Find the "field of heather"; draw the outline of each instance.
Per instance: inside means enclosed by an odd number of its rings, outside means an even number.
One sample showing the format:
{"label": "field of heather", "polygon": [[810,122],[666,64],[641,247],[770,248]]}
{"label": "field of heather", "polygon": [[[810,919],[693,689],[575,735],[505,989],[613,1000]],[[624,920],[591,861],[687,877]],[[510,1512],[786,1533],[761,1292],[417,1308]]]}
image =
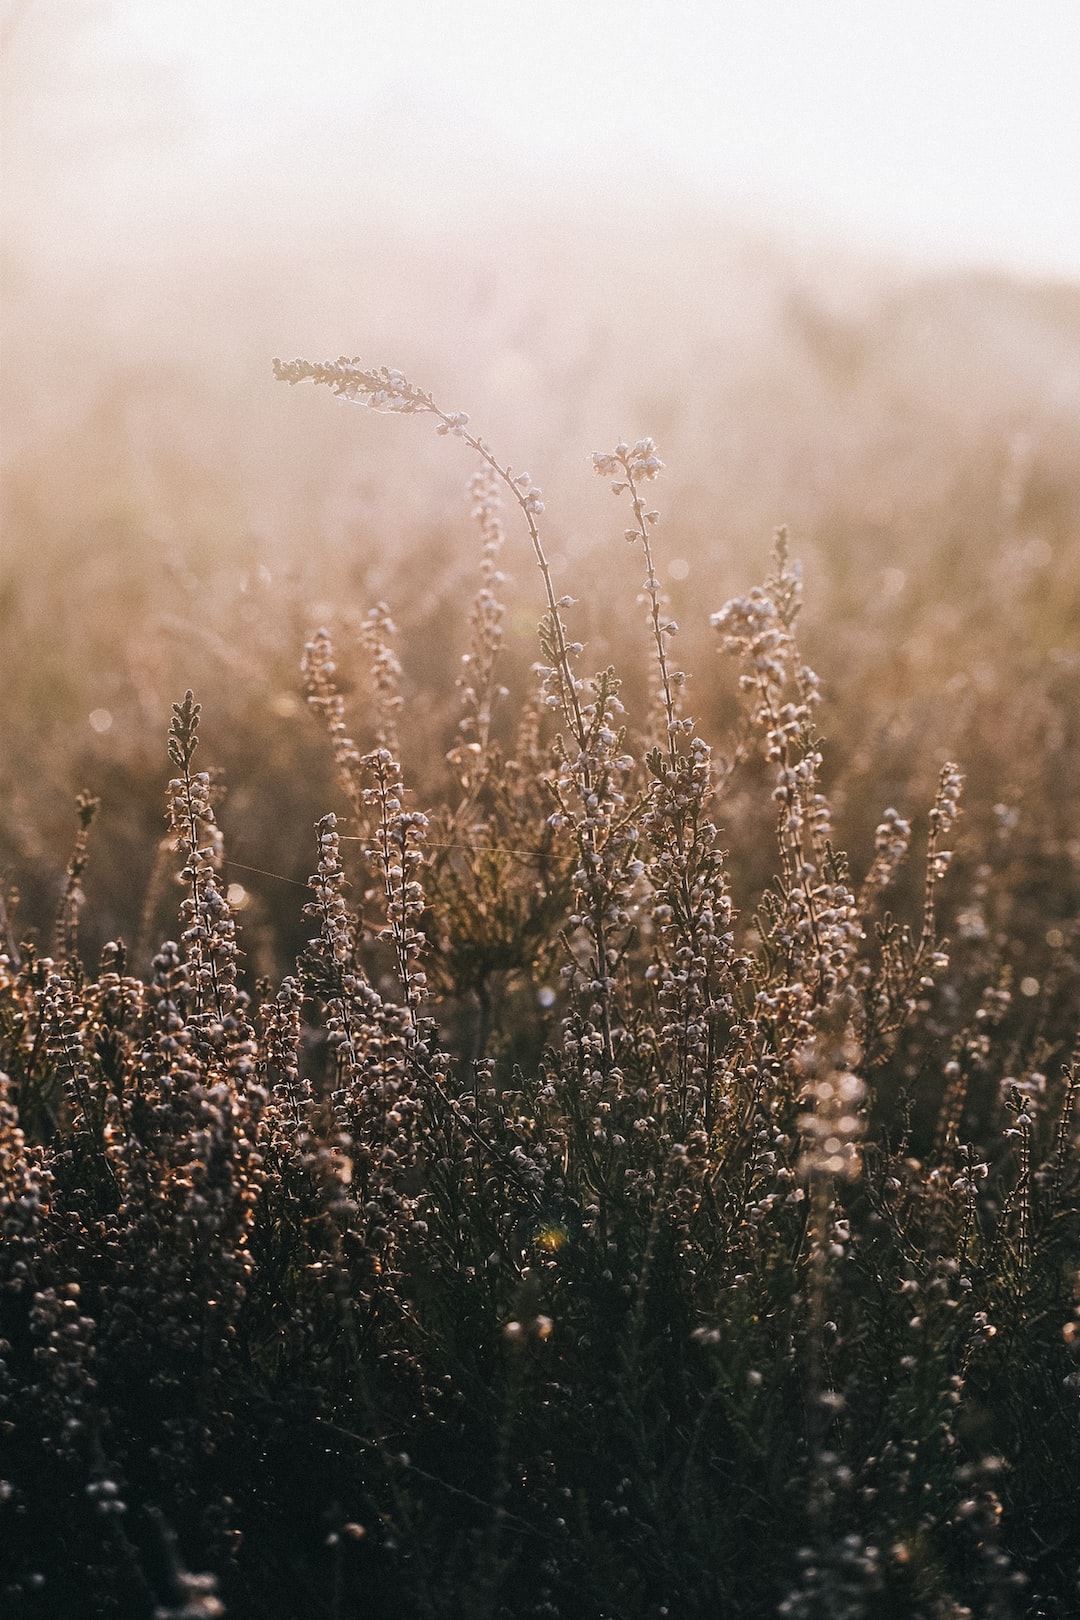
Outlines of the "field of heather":
{"label": "field of heather", "polygon": [[157,228],[75,247],[26,215],[3,255],[3,549],[0,558],[0,1613],[12,1620],[766,1620],[1070,1620],[1080,1603],[1080,651],[1080,285],[1003,273],[931,270],[754,232],[702,204],[539,193],[532,203],[475,199],[448,218],[288,212],[287,227],[219,204],[183,239]]}

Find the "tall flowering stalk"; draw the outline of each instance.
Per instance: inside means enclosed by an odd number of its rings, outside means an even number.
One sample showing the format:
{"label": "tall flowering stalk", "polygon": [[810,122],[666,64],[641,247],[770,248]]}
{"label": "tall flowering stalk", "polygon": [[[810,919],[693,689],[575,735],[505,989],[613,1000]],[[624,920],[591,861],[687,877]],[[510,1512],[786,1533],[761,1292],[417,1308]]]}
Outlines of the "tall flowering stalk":
{"label": "tall flowering stalk", "polygon": [[399,685],[401,670],[394,646],[396,627],[385,603],[379,602],[367,612],[360,626],[360,639],[368,658],[374,703],[375,737],[379,746],[399,759],[401,750],[397,721],[402,707]]}
{"label": "tall flowering stalk", "polygon": [[[377,936],[392,947],[408,1022],[415,1027],[417,1010],[425,994],[426,978],[418,963],[426,942],[420,925],[425,903],[417,872],[423,861],[422,840],[427,827],[426,815],[404,809],[404,781],[396,750],[398,744],[396,718],[401,702],[397,687],[400,670],[392,645],[393,623],[384,604],[379,604],[366,616],[361,635],[371,663],[377,747],[362,755],[346,729],[344,701],[337,685],[333,644],[327,631],[321,628],[305,648],[304,671],[309,704],[322,716],[331,738],[340,778],[355,812],[365,860],[380,879],[386,907],[386,924]],[[320,871],[313,880],[323,912],[324,938],[332,960],[338,963],[355,954],[354,926],[339,897],[343,881],[335,819],[327,816],[319,825],[321,853]],[[333,877],[322,869],[331,843],[336,864]],[[345,1050],[353,1049],[346,1030]]]}
{"label": "tall flowering stalk", "polygon": [[641,486],[656,479],[665,468],[652,438],[644,438],[631,447],[621,440],[612,452],[593,454],[593,467],[598,476],[610,479],[613,494],[629,494],[634,516],[634,526],[624,530],[624,538],[631,544],[641,544],[646,561],[646,576],[644,582],[664,716],[666,745],[674,759],[677,732],[692,728],[679,719],[679,695],[686,675],[671,669],[667,649],[668,640],[677,633],[678,626],[669,616],[654,563],[650,530],[659,520],[659,511],[647,507]]}
{"label": "tall flowering stalk", "polygon": [[337,1068],[338,1092],[346,1097],[359,1068],[360,1037],[349,979],[355,972],[355,921],[345,905],[342,892],[347,882],[341,858],[336,816],[330,812],[317,823],[318,857],[317,868],[307,882],[315,897],[304,908],[305,915],[319,922],[319,934],[309,941],[304,960],[305,977],[309,986],[328,1010],[327,1035]]}
{"label": "tall flowering stalk", "polygon": [[116,1178],[109,1154],[110,1140],[116,1131],[118,1099],[102,1083],[98,1066],[91,1061],[88,1011],[76,983],[59,973],[50,973],[47,979],[42,999],[48,1052],[62,1086],[75,1155],[84,1178],[97,1197],[113,1200]]}
{"label": "tall flowering stalk", "polygon": [[731,1013],[735,967],[731,905],[718,831],[709,811],[714,790],[711,749],[694,731],[694,721],[682,714],[681,695],[686,676],[671,667],[668,647],[678,628],[667,612],[655,566],[650,533],[660,514],[647,506],[641,489],[664,469],[653,440],[646,437],[632,447],[621,441],[612,452],[593,456],[596,473],[611,480],[613,493],[629,495],[635,524],[623,532],[627,541],[642,546],[647,571],[644,582],[663,719],[663,742],[646,756],[652,782],[641,825],[648,845],[649,906],[660,949],[651,971],[661,1019],[658,1033],[664,1078],[660,1080],[682,1135],[701,1123],[711,1129],[722,1101],[717,1084],[720,1020]]}
{"label": "tall flowering stalk", "polygon": [[[881,963],[865,1003],[865,1042],[871,1062],[883,1062],[893,1047],[900,1030],[916,1011],[919,999],[933,988],[936,976],[948,969],[949,957],[937,929],[937,899],[939,887],[952,860],[952,851],[942,847],[943,840],[951,836],[960,813],[963,778],[956,764],[948,762],[941,767],[934,802],[930,811],[924,874],[921,928],[916,938],[909,927],[888,916],[876,928]],[[869,878],[879,871],[888,876],[895,865],[894,850],[901,859],[908,839],[907,823],[896,824],[888,812],[877,834],[878,853]]]}
{"label": "tall flowering stalk", "polygon": [[[577,863],[571,875],[574,908],[568,918],[571,952],[563,974],[581,1000],[586,1017],[599,1028],[604,1063],[613,1063],[617,974],[630,935],[633,888],[642,866],[635,856],[640,833],[635,806],[628,801],[626,786],[634,760],[625,750],[619,684],[612,669],[598,675],[581,709],[586,728],[582,744],[575,752],[556,738],[556,771],[550,787],[558,806],[548,820],[549,827],[568,830],[576,843]],[[585,947],[580,956],[573,946],[575,934]]]}
{"label": "tall flowering stalk", "polygon": [[328,732],[340,781],[359,824],[364,822],[361,752],[347,731],[344,700],[336,681],[337,669],[333,644],[328,629],[320,627],[305,646],[301,667],[308,704],[320,717]]}
{"label": "tall flowering stalk", "polygon": [[[335,362],[274,361],[274,376],[293,385],[306,379],[331,388],[337,395],[377,410],[434,416],[439,434],[459,437],[472,449],[511,496],[522,515],[543,581],[546,606],[540,629],[541,648],[547,662],[539,666],[542,705],[560,714],[568,736],[560,743],[554,791],[558,804],[551,825],[568,829],[577,844],[579,859],[575,874],[579,905],[570,925],[587,943],[588,960],[582,964],[572,955],[567,972],[600,1030],[606,1064],[614,1062],[615,974],[625,945],[627,872],[638,831],[624,814],[623,782],[634,761],[625,753],[617,718],[622,712],[613,671],[605,671],[588,684],[576,675],[573,665],[583,646],[570,640],[564,616],[574,599],[557,595],[537,522],[544,512],[543,495],[528,473],[517,473],[499,461],[486,443],[469,430],[467,413],[446,413],[427,392],[413,385],[401,372],[390,368],[366,369],[359,360],[342,358]],[[404,911],[392,925],[400,971],[409,974]],[[412,996],[408,981],[403,977],[407,997]]]}
{"label": "tall flowering stalk", "polygon": [[290,974],[284,977],[274,999],[262,1006],[263,1052],[261,1071],[276,1108],[299,1130],[304,1126],[312,1098],[310,1082],[300,1074],[301,1015],[303,1002],[303,990],[298,977]]}
{"label": "tall flowering stalk", "polygon": [[90,828],[100,807],[100,800],[91,794],[79,793],[76,802],[79,824],[74,847],[68,863],[64,887],[54,926],[54,955],[57,960],[68,963],[76,972],[78,961],[78,920],[86,899],[80,883],[87,864]]}
{"label": "tall flowering stalk", "polygon": [[497,592],[504,578],[498,564],[505,541],[497,479],[488,465],[474,475],[469,485],[473,516],[479,525],[481,537],[480,582],[470,615],[471,636],[469,649],[462,657],[463,672],[458,680],[462,712],[458,723],[459,739],[447,757],[458,773],[464,794],[463,807],[471,805],[490,765],[491,730],[495,705],[502,692],[495,679],[496,664],[503,646],[505,610]]}
{"label": "tall flowering stalk", "polygon": [[562,615],[570,600],[556,597],[550,566],[543,546],[537,521],[544,511],[543,495],[528,473],[514,474],[510,467],[499,462],[485,442],[469,431],[467,412],[446,413],[429,393],[413,385],[400,371],[390,368],[366,369],[359,360],[342,358],[335,362],[315,363],[300,359],[289,362],[274,360],[275,378],[293,384],[307,380],[330,387],[337,395],[376,410],[400,414],[430,415],[436,419],[436,432],[462,439],[482,460],[510,494],[524,517],[535,558],[544,582],[550,642],[555,662],[552,678],[553,694],[579,744],[583,742],[584,728],[578,697],[580,688],[571,668],[573,651]]}
{"label": "tall flowering stalk", "polygon": [[765,990],[759,996],[760,1010],[787,1023],[789,1036],[797,1041],[810,1036],[814,1011],[828,1004],[851,980],[862,929],[843,860],[833,851],[830,807],[818,784],[822,755],[811,721],[819,696],[817,677],[801,660],[793,628],[801,605],[801,576],[789,559],[785,530],[776,535],[774,572],[766,584],[729,603],[712,619],[725,651],[739,658],[745,668],[739,682],[750,701],[752,722],[775,778],[773,797],[777,805],[781,879],[780,892],[765,896],[761,926],[766,949],[779,957],[790,992],[779,1002]]}
{"label": "tall flowering stalk", "polygon": [[392,945],[403,997],[413,1028],[426,991],[426,976],[418,963],[427,943],[420,924],[424,909],[424,893],[418,875],[423,859],[423,839],[428,823],[424,813],[404,809],[404,788],[400,766],[390,750],[382,746],[365,756],[364,764],[372,784],[365,789],[365,801],[374,813],[374,841],[366,853],[382,876],[386,905],[387,922],[379,936]]}
{"label": "tall flowering stalk", "polygon": [[174,704],[169,736],[169,755],[181,774],[169,783],[168,816],[184,863],[181,874],[190,891],[181,908],[181,919],[186,925],[180,938],[186,952],[195,1004],[194,1025],[202,1058],[229,1048],[229,1059],[246,1075],[251,1072],[251,1031],[243,1016],[244,1000],[238,991],[237,976],[239,954],[234,917],[219,882],[223,847],[211,799],[209,773],[192,771],[201,709],[190,689],[181,704]]}

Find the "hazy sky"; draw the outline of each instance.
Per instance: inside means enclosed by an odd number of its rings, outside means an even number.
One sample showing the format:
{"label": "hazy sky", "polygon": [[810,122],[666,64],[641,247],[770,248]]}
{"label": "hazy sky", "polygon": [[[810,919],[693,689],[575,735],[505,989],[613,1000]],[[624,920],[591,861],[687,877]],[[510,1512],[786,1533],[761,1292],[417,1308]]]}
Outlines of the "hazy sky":
{"label": "hazy sky", "polygon": [[1080,276],[1080,0],[569,0],[182,0],[113,0],[108,35],[113,53],[173,62],[186,102],[225,159],[304,150],[287,132],[317,128],[332,142],[334,125],[352,129],[375,107],[386,146],[430,143],[436,177],[455,142],[488,130],[509,184],[516,168],[549,156],[602,172],[629,197],[667,171],[767,220],[815,225],[874,247]]}

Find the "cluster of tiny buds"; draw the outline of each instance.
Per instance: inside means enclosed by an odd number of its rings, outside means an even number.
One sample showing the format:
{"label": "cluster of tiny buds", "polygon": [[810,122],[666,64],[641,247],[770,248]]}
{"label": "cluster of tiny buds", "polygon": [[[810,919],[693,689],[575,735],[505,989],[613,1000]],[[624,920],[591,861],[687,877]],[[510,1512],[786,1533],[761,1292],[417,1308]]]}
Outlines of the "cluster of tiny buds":
{"label": "cluster of tiny buds", "polygon": [[90,1072],[85,1054],[81,1029],[82,1008],[73,984],[60,974],[51,973],[46,981],[43,1004],[48,1020],[47,1048],[56,1065],[68,1094],[75,1118],[89,1124],[88,1114],[91,1089]]}
{"label": "cluster of tiny buds", "polygon": [[396,754],[400,752],[396,724],[397,715],[403,705],[398,688],[401,669],[393,644],[396,628],[386,604],[380,601],[366,613],[360,629],[361,641],[368,655],[376,712],[376,738],[380,746]]}
{"label": "cluster of tiny buds", "polygon": [[545,509],[542,490],[534,484],[530,474],[525,472],[512,476],[511,482],[518,502],[526,513],[534,517],[542,515]]}
{"label": "cluster of tiny buds", "polygon": [[446,757],[460,772],[463,787],[475,782],[485,770],[493,711],[498,700],[507,695],[506,689],[495,684],[495,668],[502,646],[505,609],[496,592],[505,579],[497,566],[504,539],[496,479],[492,469],[486,466],[470,480],[469,490],[472,501],[472,515],[479,523],[482,540],[480,583],[470,615],[471,635],[469,651],[462,655],[462,675],[457,682],[462,702],[462,714],[458,722],[459,740]]}
{"label": "cluster of tiny buds", "polygon": [[864,894],[885,888],[892,880],[908,852],[911,836],[911,825],[891,806],[884,811],[882,820],[875,832],[875,855],[863,885]]}
{"label": "cluster of tiny buds", "polygon": [[360,802],[359,778],[361,766],[360,751],[346,730],[344,701],[336,683],[336,668],[333,645],[328,631],[320,626],[305,646],[301,665],[307,702],[312,709],[321,716],[329,735],[339,776],[356,810]]}
{"label": "cluster of tiny buds", "polygon": [[762,587],[756,585],[746,596],[732,599],[711,616],[710,622],[722,637],[722,650],[746,660],[753,674],[744,677],[742,684],[749,690],[760,683],[782,686],[787,674],[784,655],[789,639],[787,631],[778,618],[775,604]]}
{"label": "cluster of tiny buds", "polygon": [[612,478],[613,493],[622,493],[630,484],[647,481],[656,478],[664,468],[664,464],[657,454],[656,444],[651,437],[639,439],[633,446],[621,440],[612,452],[593,454],[593,468],[600,476]]}
{"label": "cluster of tiny buds", "polygon": [[[223,840],[213,812],[210,776],[205,772],[190,772],[187,764],[194,746],[194,724],[191,731],[191,746],[185,750],[176,746],[181,706],[174,705],[177,714],[169,744],[185,775],[169,782],[168,819],[186,861],[180,875],[190,890],[181,907],[181,919],[186,925],[181,936],[190,967],[191,981],[197,995],[206,1035],[212,1026],[220,1032],[223,1020],[230,1019],[244,999],[238,993],[237,976],[240,956],[235,922],[228,900],[219,883],[218,873],[223,857]],[[194,718],[197,723],[198,705],[194,705]],[[243,1037],[238,1025],[235,1032]]]}
{"label": "cluster of tiny buds", "polygon": [[322,937],[334,961],[342,965],[351,959],[353,948],[353,925],[341,894],[346,879],[340,856],[340,840],[337,831],[337,817],[331,812],[321,818],[316,828],[319,848],[319,859],[316,871],[307,881],[317,898],[304,907],[305,914],[319,919],[322,926]]}
{"label": "cluster of tiny buds", "polygon": [[330,386],[336,394],[352,402],[365,405],[373,409],[404,413],[413,413],[430,409],[430,401],[411,385],[401,371],[391,368],[365,369],[358,357],[342,357],[334,362],[314,363],[299,359],[289,362],[274,359],[273,368],[276,379],[294,384],[308,379]]}
{"label": "cluster of tiny buds", "polygon": [[364,792],[365,801],[378,811],[375,847],[367,853],[381,866],[387,904],[387,924],[381,935],[394,946],[405,1003],[415,1010],[426,994],[426,977],[416,964],[427,943],[419,925],[425,906],[423,889],[416,875],[424,857],[419,846],[428,829],[428,817],[422,813],[405,811],[401,802],[404,791],[399,763],[385,747],[366,755],[363,763],[375,781]]}
{"label": "cluster of tiny buds", "polygon": [[948,762],[941,770],[935,802],[929,817],[932,830],[940,835],[948,835],[957,820],[963,785],[963,777],[957,766]]}

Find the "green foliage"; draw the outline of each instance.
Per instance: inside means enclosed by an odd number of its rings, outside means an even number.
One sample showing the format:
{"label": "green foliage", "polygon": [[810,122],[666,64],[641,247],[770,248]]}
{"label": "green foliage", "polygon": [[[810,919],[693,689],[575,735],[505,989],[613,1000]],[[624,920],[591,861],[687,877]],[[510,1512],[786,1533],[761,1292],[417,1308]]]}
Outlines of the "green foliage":
{"label": "green foliage", "polygon": [[[437,803],[417,809],[399,755],[408,719],[390,615],[380,604],[360,627],[370,672],[369,747],[356,744],[329,631],[311,636],[303,661],[308,703],[326,728],[346,810],[317,824],[302,951],[280,983],[245,978],[211,774],[191,771],[200,711],[191,692],[173,709],[168,819],[183,892],[179,931],[138,978],[115,941],[89,978],[76,951],[92,802],[84,799],[52,957],[12,944],[0,959],[0,1421],[4,1438],[0,1583],[5,1614],[161,1616],[639,1620],[726,1615],[806,1620],[1075,1614],[1080,1570],[1080,1369],[1077,970],[1070,933],[1052,928],[1014,996],[1010,934],[979,923],[998,901],[986,863],[951,903],[960,921],[955,948],[941,938],[962,778],[945,762],[927,812],[920,884],[905,923],[912,823],[885,807],[861,884],[837,844],[815,679],[796,640],[802,580],[781,532],[768,581],[713,615],[722,650],[737,661],[743,711],[719,763],[687,710],[644,492],[663,469],[650,439],[595,459],[633,513],[626,539],[641,549],[651,677],[642,714],[627,714],[613,667],[589,677],[541,536],[541,492],[401,374],[342,362],[276,368],[377,408],[430,417],[484,462],[472,491],[483,551],[453,738]],[[543,581],[542,656],[515,713],[503,686],[500,487],[517,507]],[[740,893],[720,827],[738,791],[772,840],[773,875],[761,893]]]}

